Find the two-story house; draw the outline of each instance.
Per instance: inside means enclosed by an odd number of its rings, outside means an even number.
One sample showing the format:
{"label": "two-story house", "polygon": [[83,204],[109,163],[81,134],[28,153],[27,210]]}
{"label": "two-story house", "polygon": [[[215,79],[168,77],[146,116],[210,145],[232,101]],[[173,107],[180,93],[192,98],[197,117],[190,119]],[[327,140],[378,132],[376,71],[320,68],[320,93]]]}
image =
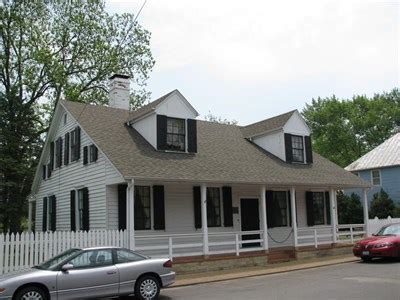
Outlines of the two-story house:
{"label": "two-story house", "polygon": [[51,231],[72,231],[106,229],[113,230],[129,230],[129,247],[150,252],[164,251],[167,243],[184,243],[174,248],[174,255],[206,255],[235,252],[238,242],[241,250],[254,249],[266,250],[276,247],[295,247],[312,244],[315,240],[305,230],[321,229],[320,243],[335,243],[337,230],[336,190],[353,187],[367,189],[369,184],[312,151],[311,131],[298,111],[293,111],[246,126],[227,125],[198,120],[199,113],[177,89],[135,111],[129,111],[129,78],[115,74],[111,79],[110,101],[108,107],[67,101],[62,101],[57,105],[33,184],[30,208],[36,210],[36,230]]}

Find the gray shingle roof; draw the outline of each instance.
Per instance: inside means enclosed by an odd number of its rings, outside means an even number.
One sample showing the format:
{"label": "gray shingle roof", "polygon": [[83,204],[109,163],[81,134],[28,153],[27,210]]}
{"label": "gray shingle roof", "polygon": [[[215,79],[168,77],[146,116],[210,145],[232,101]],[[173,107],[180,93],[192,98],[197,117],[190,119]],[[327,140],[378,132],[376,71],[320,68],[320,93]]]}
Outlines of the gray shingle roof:
{"label": "gray shingle roof", "polygon": [[346,170],[353,171],[365,170],[370,169],[386,167],[395,166],[400,166],[400,133],[398,133],[393,136],[363,156],[346,167]]}
{"label": "gray shingle roof", "polygon": [[287,164],[245,139],[241,127],[232,125],[226,125],[203,121],[197,122],[198,153],[194,154],[160,152],[154,149],[136,130],[125,124],[131,113],[125,110],[110,108],[102,106],[87,105],[75,102],[63,101],[61,103],[72,115],[95,142],[125,178],[148,179],[164,181],[176,180],[183,181],[258,184],[283,185],[302,185],[317,186],[354,187],[370,186],[369,184],[314,152],[314,165],[305,165]]}
{"label": "gray shingle roof", "polygon": [[243,127],[242,130],[245,137],[253,137],[260,134],[277,129],[283,128],[283,127],[296,110],[291,111],[274,117],[257,122]]}

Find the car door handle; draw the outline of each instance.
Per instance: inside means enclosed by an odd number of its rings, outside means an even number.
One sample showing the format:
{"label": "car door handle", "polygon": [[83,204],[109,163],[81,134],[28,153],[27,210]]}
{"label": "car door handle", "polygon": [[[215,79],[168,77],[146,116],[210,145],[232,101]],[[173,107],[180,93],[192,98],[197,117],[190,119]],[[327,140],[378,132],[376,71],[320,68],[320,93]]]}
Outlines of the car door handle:
{"label": "car door handle", "polygon": [[116,274],[116,271],[109,271],[108,270],[107,275],[111,275]]}

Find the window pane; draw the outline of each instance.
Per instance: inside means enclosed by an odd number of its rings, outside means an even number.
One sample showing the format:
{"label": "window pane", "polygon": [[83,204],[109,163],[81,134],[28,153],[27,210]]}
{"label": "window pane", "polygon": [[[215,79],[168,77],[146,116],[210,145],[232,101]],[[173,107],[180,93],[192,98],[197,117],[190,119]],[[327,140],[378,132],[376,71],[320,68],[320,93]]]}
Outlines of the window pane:
{"label": "window pane", "polygon": [[79,255],[75,258],[68,262],[74,266],[74,268],[88,268],[105,266],[113,264],[112,263],[112,254],[111,250],[93,250],[91,251],[87,251]]}
{"label": "window pane", "polygon": [[185,151],[185,121],[184,119],[180,119],[168,118],[167,121],[167,149],[177,151]]}
{"label": "window pane", "polygon": [[221,215],[220,194],[220,189],[218,188],[207,188],[207,222],[209,227],[216,227],[221,226]]}
{"label": "window pane", "polygon": [[304,152],[303,137],[301,136],[296,136],[292,135],[292,149],[293,161],[296,162],[304,162]]}
{"label": "window pane", "polygon": [[135,221],[135,229],[142,230],[151,228],[150,199],[150,186],[135,186],[135,205],[134,209]]}
{"label": "window pane", "polygon": [[373,170],[372,173],[372,181],[373,185],[379,185],[381,184],[380,180],[381,182],[380,177],[380,171],[378,170]]}
{"label": "window pane", "polygon": [[123,249],[121,250],[118,249],[116,252],[117,254],[117,263],[123,263],[139,261],[146,259],[144,257],[128,250]]}
{"label": "window pane", "polygon": [[287,194],[287,192],[283,191],[274,191],[273,194],[273,199],[272,208],[274,211],[274,226],[278,227],[287,226],[288,226],[287,218],[288,218]]}
{"label": "window pane", "polygon": [[314,220],[314,224],[316,225],[320,225],[325,224],[325,213],[324,196],[323,192],[314,192],[313,195],[313,204]]}

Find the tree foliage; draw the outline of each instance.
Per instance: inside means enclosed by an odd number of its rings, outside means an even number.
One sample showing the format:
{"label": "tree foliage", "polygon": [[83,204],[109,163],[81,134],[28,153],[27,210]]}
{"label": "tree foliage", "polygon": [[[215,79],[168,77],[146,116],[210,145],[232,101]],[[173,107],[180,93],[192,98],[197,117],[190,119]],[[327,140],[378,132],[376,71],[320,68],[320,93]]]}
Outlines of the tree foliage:
{"label": "tree foliage", "polygon": [[220,116],[213,115],[210,111],[206,116],[205,114],[205,120],[211,122],[223,124],[230,125],[237,125],[238,122],[235,120],[231,120],[225,119]]}
{"label": "tree foliage", "polygon": [[363,96],[355,96],[351,99],[339,99],[334,96],[326,98],[322,98],[312,99],[311,104],[307,104],[302,113],[313,132],[313,144],[314,150],[323,156],[343,167],[348,165],[383,142],[393,134],[396,125],[400,125],[400,91],[396,88],[388,93],[377,94],[370,98]]}
{"label": "tree foliage", "polygon": [[361,203],[360,198],[357,194],[353,193],[349,196],[340,191],[337,195],[338,215],[338,220],[339,224],[359,224],[363,223],[363,208]]}
{"label": "tree foliage", "polygon": [[381,191],[373,195],[373,199],[371,203],[369,215],[371,219],[372,218],[378,217],[379,219],[383,219],[388,217],[389,216],[394,217],[395,213],[395,205],[393,201],[386,192],[382,189],[381,190]]}
{"label": "tree foliage", "polygon": [[151,35],[137,23],[133,14],[110,15],[105,9],[104,2],[99,0],[77,1],[11,1],[4,1],[0,9],[0,93],[2,126],[0,140],[1,152],[0,181],[3,201],[7,204],[2,206],[4,229],[18,230],[21,216],[32,179],[33,172],[39,152],[39,145],[47,129],[52,111],[60,99],[90,103],[103,104],[107,102],[108,77],[115,73],[122,73],[132,76],[131,104],[134,108],[140,106],[149,96],[145,89],[147,79],[154,64],[149,45]]}

